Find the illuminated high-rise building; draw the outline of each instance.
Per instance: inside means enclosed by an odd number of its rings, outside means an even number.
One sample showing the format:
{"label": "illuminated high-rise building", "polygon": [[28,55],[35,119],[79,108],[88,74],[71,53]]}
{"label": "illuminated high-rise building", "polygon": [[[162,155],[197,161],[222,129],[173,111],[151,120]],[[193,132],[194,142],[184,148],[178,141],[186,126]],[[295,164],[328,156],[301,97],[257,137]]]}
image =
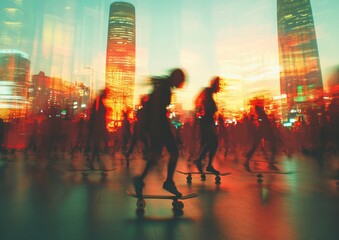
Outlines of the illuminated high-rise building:
{"label": "illuminated high-rise building", "polygon": [[82,83],[74,83],[66,81],[60,78],[47,76],[41,70],[38,74],[32,75],[32,89],[31,94],[32,100],[32,109],[31,113],[33,117],[39,115],[54,117],[74,117],[82,115],[84,117],[88,117],[84,115],[86,112],[86,103],[89,102],[89,93],[90,89]]}
{"label": "illuminated high-rise building", "polygon": [[290,110],[304,112],[309,108],[317,108],[322,106],[323,86],[315,29],[310,0],[277,0],[277,14],[278,36],[279,51],[280,71],[280,87],[281,95],[286,97],[287,106],[283,113],[286,117]]}
{"label": "illuminated high-rise building", "polygon": [[28,54],[17,50],[9,49],[4,50],[0,50],[0,109],[1,117],[7,117],[16,118],[25,117],[28,110],[28,96],[30,72],[30,62]]}
{"label": "illuminated high-rise building", "polygon": [[132,4],[123,2],[115,2],[111,4],[110,9],[108,29],[107,51],[106,62],[106,88],[108,88],[108,101],[107,101],[112,109],[112,115],[108,116],[109,120],[122,120],[122,111],[133,109],[135,75],[135,9]]}

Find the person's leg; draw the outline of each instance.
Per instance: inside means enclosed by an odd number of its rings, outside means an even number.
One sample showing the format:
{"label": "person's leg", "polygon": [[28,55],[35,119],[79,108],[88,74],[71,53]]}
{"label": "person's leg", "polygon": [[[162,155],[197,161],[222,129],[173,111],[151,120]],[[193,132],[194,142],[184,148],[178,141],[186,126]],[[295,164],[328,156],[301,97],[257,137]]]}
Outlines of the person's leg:
{"label": "person's leg", "polygon": [[178,190],[176,187],[173,179],[176,168],[177,162],[179,157],[179,153],[178,148],[176,144],[175,138],[171,132],[170,129],[166,129],[164,133],[165,147],[166,145],[167,150],[170,154],[170,157],[168,163],[167,173],[167,177],[163,185],[163,188],[171,193],[175,194],[177,196],[182,196],[182,195]]}
{"label": "person's leg", "polygon": [[88,167],[93,170],[95,169],[94,164],[93,166],[94,162],[94,161],[96,157],[98,154],[99,148],[98,143],[93,143],[93,146],[91,154],[88,157]]}
{"label": "person's leg", "polygon": [[129,135],[125,133],[124,132],[122,139],[122,146],[121,150],[124,155],[127,153],[128,143],[129,139]]}
{"label": "person's leg", "polygon": [[150,155],[147,161],[142,173],[138,176],[134,178],[133,182],[135,190],[137,196],[142,196],[142,191],[145,184],[144,185],[144,180],[146,176],[147,176],[149,171],[154,165],[158,160],[161,154],[162,146],[163,148],[163,142],[161,137],[160,136],[152,135],[154,136],[150,136]]}
{"label": "person's leg", "polygon": [[272,134],[267,137],[267,141],[269,141],[271,146],[270,145],[271,151],[271,155],[268,161],[269,163],[269,168],[272,170],[278,171],[280,170],[275,164],[275,158],[277,150],[277,137],[276,137]]}
{"label": "person's leg", "polygon": [[276,159],[275,158],[277,150],[277,141],[274,139],[272,139],[271,142],[271,156],[269,160],[271,163],[274,163]]}
{"label": "person's leg", "polygon": [[145,184],[144,183],[144,179],[147,175],[152,165],[150,160],[148,161],[147,161],[145,166],[141,175],[134,177],[133,182],[133,183],[135,190],[136,195],[140,197],[142,194],[143,188]]}
{"label": "person's leg", "polygon": [[201,151],[197,160],[194,161],[194,163],[201,174],[202,172],[203,174],[202,162],[205,157],[207,153],[210,149],[210,147],[208,143],[205,143],[205,144],[201,150]]}
{"label": "person's leg", "polygon": [[132,136],[131,143],[126,153],[125,152],[125,157],[128,161],[130,155],[131,155],[137,142],[137,136],[135,132]]}
{"label": "person's leg", "polygon": [[176,151],[170,152],[170,157],[168,162],[167,177],[166,181],[173,181],[173,178],[176,168],[179,155],[179,154],[178,150],[174,150]]}
{"label": "person's leg", "polygon": [[260,144],[261,140],[261,135],[257,134],[255,134],[252,147],[246,154],[246,159],[244,165],[245,169],[249,171],[250,171],[250,168],[249,163],[253,156],[257,148]]}
{"label": "person's leg", "polygon": [[211,173],[219,174],[220,172],[215,169],[214,170],[213,164],[213,160],[217,150],[218,146],[218,140],[217,135],[214,129],[211,129],[210,135],[209,138],[210,151],[209,154],[209,160],[208,165],[206,171],[213,172]]}
{"label": "person's leg", "polygon": [[140,134],[140,139],[143,145],[142,153],[142,157],[145,161],[146,160],[149,158],[150,152],[150,143],[149,138],[145,135],[147,134]]}
{"label": "person's leg", "polygon": [[201,142],[200,145],[200,153],[198,159],[194,161],[194,163],[201,174],[202,172],[203,174],[202,163],[202,162],[205,157],[207,153],[210,149],[210,145],[208,137],[208,130],[206,125],[202,123],[200,123]]}

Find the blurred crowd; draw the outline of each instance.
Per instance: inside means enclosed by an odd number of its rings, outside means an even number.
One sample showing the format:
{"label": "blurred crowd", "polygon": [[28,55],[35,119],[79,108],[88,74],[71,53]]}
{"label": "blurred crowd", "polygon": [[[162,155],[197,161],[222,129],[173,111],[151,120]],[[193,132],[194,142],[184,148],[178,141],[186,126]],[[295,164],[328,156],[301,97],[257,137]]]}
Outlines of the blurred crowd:
{"label": "blurred crowd", "polygon": [[[93,126],[88,119],[81,118],[76,120],[72,119],[63,119],[55,117],[47,117],[42,119],[30,119],[7,122],[0,120],[0,137],[2,154],[10,153],[19,150],[43,154],[48,154],[54,151],[73,152],[77,151],[82,152],[90,151],[94,144],[89,141],[90,130]],[[290,127],[285,127],[272,116],[268,116],[270,120],[270,127],[274,129],[274,136],[277,143],[277,151],[283,152],[289,155],[298,152],[306,154],[321,155],[331,153],[338,153],[339,149],[339,106],[338,99],[333,99],[333,103],[321,115],[315,114],[310,110],[307,117],[301,117]],[[227,121],[220,115],[215,121],[218,137],[218,151],[223,153],[225,157],[231,153],[244,154],[250,149],[257,131],[265,131],[265,128],[259,128],[261,119],[254,113],[248,113],[236,122]],[[200,138],[199,117],[192,113],[192,116],[185,119],[179,124],[171,124],[172,128],[177,140],[181,155],[192,161],[199,154]],[[108,151],[112,154],[119,152],[126,154],[127,150],[140,130],[136,127],[138,123],[137,118],[130,119],[126,116],[119,126],[112,131],[107,131],[107,140],[100,143],[100,152]],[[263,151],[270,149],[271,142],[262,138],[260,146]],[[142,152],[145,144],[141,141],[132,143]]]}

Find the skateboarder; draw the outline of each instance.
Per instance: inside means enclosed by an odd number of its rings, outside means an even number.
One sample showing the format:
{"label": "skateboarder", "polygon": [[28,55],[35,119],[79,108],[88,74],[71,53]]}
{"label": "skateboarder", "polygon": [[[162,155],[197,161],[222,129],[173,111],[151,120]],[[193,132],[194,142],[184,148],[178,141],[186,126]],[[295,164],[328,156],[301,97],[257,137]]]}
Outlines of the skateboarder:
{"label": "skateboarder", "polygon": [[134,178],[133,185],[134,183],[135,191],[137,196],[142,196],[142,192],[144,185],[144,179],[147,175],[150,168],[160,157],[164,145],[171,156],[168,162],[167,174],[167,178],[163,185],[163,189],[179,197],[183,196],[177,189],[173,180],[173,177],[179,155],[178,148],[176,144],[175,138],[171,130],[169,119],[167,117],[167,106],[170,104],[171,100],[172,89],[177,88],[182,88],[185,81],[185,73],[180,69],[174,69],[169,76],[162,78],[152,78],[153,89],[145,106],[145,133],[150,141],[150,155],[145,167],[141,175]]}
{"label": "skateboarder", "polygon": [[217,107],[215,102],[213,98],[213,94],[220,91],[220,77],[214,77],[210,83],[210,87],[204,88],[198,96],[195,102],[197,108],[199,112],[200,118],[200,124],[201,140],[202,142],[200,154],[198,158],[195,162],[199,172],[203,173],[202,165],[202,161],[209,151],[209,158],[208,165],[206,170],[215,174],[219,174],[219,171],[214,168],[212,163],[217,150],[218,144],[218,140],[215,123],[214,116],[217,111]]}
{"label": "skateboarder", "polygon": [[244,166],[245,170],[250,171],[250,168],[249,163],[257,148],[260,144],[262,139],[266,140],[270,142],[271,150],[271,156],[268,162],[269,162],[269,168],[273,170],[280,170],[275,166],[274,162],[275,160],[277,141],[278,143],[279,138],[277,135],[276,129],[275,128],[271,123],[262,105],[263,104],[259,102],[259,103],[255,105],[255,111],[257,115],[258,121],[258,128],[254,130],[253,135],[254,133],[252,146],[251,148],[246,154],[246,160],[244,164]]}

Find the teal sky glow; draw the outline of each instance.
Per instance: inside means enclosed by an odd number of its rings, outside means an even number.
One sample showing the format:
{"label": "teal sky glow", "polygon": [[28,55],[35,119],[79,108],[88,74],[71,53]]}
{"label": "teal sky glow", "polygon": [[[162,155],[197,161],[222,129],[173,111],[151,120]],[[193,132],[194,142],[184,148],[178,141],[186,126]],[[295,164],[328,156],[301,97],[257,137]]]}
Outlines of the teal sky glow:
{"label": "teal sky glow", "polygon": [[[174,0],[170,1],[148,0],[126,0],[136,7],[137,50],[136,55],[136,96],[147,91],[144,85],[146,77],[150,75],[162,75],[168,73],[169,68],[182,67],[187,71],[189,83],[178,95],[186,110],[190,108],[194,97],[201,88],[207,85],[212,76],[217,75],[223,77],[239,78],[245,81],[257,81],[274,94],[279,94],[278,48],[276,14],[276,0],[241,0],[237,1],[215,0]],[[104,87],[105,65],[109,6],[114,1],[102,0],[12,0],[24,6],[23,12],[19,17],[24,24],[20,39],[18,37],[9,43],[0,43],[0,48],[14,48],[28,53],[31,58],[32,75],[42,71],[51,76],[60,77],[67,81],[89,81],[92,68],[96,89]],[[324,84],[331,73],[332,68],[339,64],[339,49],[337,44],[339,37],[339,0],[311,0],[315,24]],[[8,1],[0,1],[0,8],[3,9]],[[0,31],[7,25],[2,21],[0,27]]]}

